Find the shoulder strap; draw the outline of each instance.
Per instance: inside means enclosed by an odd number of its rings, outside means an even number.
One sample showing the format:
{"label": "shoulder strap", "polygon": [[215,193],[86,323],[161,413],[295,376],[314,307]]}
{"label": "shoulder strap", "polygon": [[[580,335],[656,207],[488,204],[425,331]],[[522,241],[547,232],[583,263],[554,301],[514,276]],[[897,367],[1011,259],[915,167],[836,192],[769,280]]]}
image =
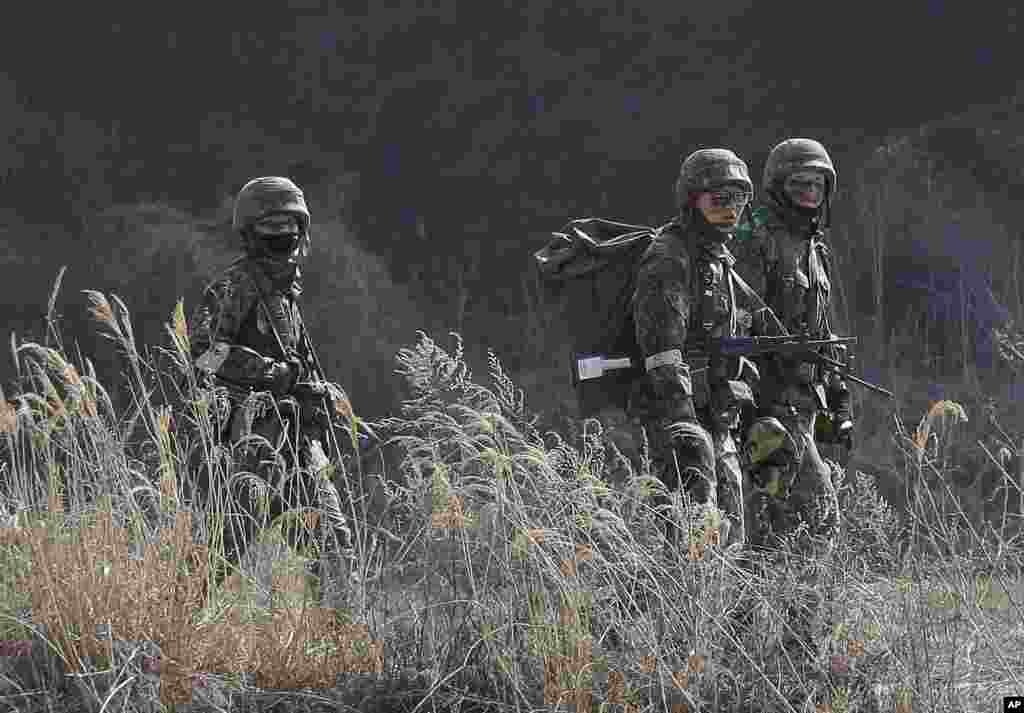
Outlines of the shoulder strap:
{"label": "shoulder strap", "polygon": [[826,281],[831,282],[833,274],[829,263],[829,248],[821,239],[824,233],[819,232],[811,236],[808,252],[808,275],[811,282],[810,288],[813,292],[813,302],[820,314],[809,315],[809,318],[820,319],[822,329],[828,334],[832,334],[832,327],[829,316],[828,305],[821,304],[822,294],[820,286],[819,276],[812,261],[817,263],[824,275]]}
{"label": "shoulder strap", "polygon": [[757,313],[764,313],[767,319],[779,332],[779,336],[788,336],[788,332],[772,310],[756,292],[745,282],[734,268],[730,267],[729,271],[731,278],[756,309]]}
{"label": "shoulder strap", "polygon": [[253,275],[250,264],[245,264],[245,268],[250,277],[253,281],[257,291],[259,299],[259,307],[263,310],[265,317],[273,332],[274,336],[282,355],[286,358],[288,357],[288,352],[277,328],[275,321],[268,305],[265,292],[263,289],[258,275]]}

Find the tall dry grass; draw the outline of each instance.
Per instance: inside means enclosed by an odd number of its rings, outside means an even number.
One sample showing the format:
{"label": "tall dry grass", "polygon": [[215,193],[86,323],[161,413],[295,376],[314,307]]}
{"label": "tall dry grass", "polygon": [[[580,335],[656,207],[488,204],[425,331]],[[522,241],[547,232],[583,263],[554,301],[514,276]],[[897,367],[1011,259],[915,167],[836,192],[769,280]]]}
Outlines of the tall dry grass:
{"label": "tall dry grass", "polygon": [[[238,477],[256,481],[252,474],[234,472],[235,456],[218,442],[222,424],[191,368],[183,306],[179,303],[167,328],[171,344],[161,355],[172,371],[162,374],[138,352],[126,306],[119,299],[94,292],[87,294],[97,326],[116,344],[126,365],[126,384],[132,406],[128,414],[118,416],[88,362],[76,366],[63,351],[35,343],[11,344],[21,387],[16,397],[4,402],[4,497],[13,517],[3,541],[12,576],[7,580],[6,621],[14,633],[45,634],[45,645],[59,657],[66,672],[80,682],[94,680],[89,674],[111,665],[114,641],[150,641],[160,651],[142,662],[149,670],[162,672],[161,700],[166,703],[191,702],[193,675],[201,671],[252,673],[263,687],[330,686],[338,673],[359,665],[369,670],[379,666],[380,650],[364,630],[334,612],[313,607],[306,596],[295,606],[260,612],[227,605],[220,597],[207,598],[213,560],[221,555],[218,539],[220,502],[206,512],[194,508],[195,479],[204,476],[216,484]],[[120,675],[117,688],[102,693],[93,689],[93,705],[108,706],[115,692],[127,693]],[[290,512],[273,526],[315,526],[314,519]],[[347,428],[358,429],[358,417],[351,413]]]}
{"label": "tall dry grass", "polygon": [[[191,498],[198,467],[216,483],[235,478],[260,487],[216,437],[221,419],[190,369],[183,306],[173,312],[157,361],[139,355],[126,306],[114,297],[88,294],[98,326],[121,352],[131,408],[118,415],[86,361],[38,343],[12,344],[21,387],[0,413],[6,505],[14,519],[4,531],[0,622],[9,641],[34,638],[61,664],[41,690],[67,690],[96,710],[159,708],[191,701],[205,681],[234,679],[253,705],[270,705],[267,690],[314,710],[532,709],[557,703],[593,708],[616,702],[631,709],[743,711],[990,710],[1001,695],[1020,690],[1023,677],[1019,513],[1008,513],[1003,528],[975,528],[948,487],[943,451],[951,423],[967,415],[959,404],[942,403],[929,410],[913,430],[897,428],[892,435],[902,447],[904,479],[913,486],[908,515],[897,515],[868,475],[836,471],[844,516],[840,538],[829,554],[810,556],[795,541],[745,560],[717,543],[718,512],[695,508],[652,478],[647,461],[635,472],[593,421],[577,424],[579,439],[544,430],[494,353],[487,363],[487,387],[474,379],[459,338],[450,351],[423,334],[396,358],[411,395],[394,416],[366,425],[351,411],[332,459],[358,540],[359,568],[344,609],[316,608],[301,577],[279,570],[268,584],[289,591],[260,605],[251,594],[269,582],[249,580],[238,594],[225,587],[204,602],[201,595],[218,552],[216,508],[204,512]],[[371,432],[398,448],[386,484],[368,488],[358,434]],[[685,533],[677,551],[665,548],[663,519],[676,518]],[[314,525],[308,514],[290,513],[271,528]],[[801,621],[810,622],[810,639],[798,636]],[[375,672],[369,679],[346,674],[360,669]],[[669,495],[669,507],[656,507],[657,495]]]}

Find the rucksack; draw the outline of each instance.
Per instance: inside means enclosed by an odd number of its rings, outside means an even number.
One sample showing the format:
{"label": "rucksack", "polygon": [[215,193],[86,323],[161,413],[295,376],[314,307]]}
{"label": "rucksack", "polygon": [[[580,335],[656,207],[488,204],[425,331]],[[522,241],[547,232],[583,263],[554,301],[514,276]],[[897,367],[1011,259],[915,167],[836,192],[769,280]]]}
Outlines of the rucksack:
{"label": "rucksack", "polygon": [[581,418],[591,417],[608,407],[626,409],[633,381],[644,373],[642,356],[637,342],[631,305],[640,260],[653,239],[662,229],[595,218],[571,220],[561,231],[554,232],[548,245],[533,254],[546,298],[560,305],[561,315],[559,326],[567,337],[570,351],[568,357]]}

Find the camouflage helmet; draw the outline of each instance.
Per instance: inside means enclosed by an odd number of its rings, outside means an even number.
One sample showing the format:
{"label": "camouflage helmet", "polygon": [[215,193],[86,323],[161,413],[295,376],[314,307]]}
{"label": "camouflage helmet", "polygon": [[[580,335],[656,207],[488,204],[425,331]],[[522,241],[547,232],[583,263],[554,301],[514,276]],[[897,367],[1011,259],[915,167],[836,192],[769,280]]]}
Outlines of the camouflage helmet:
{"label": "camouflage helmet", "polygon": [[300,227],[300,232],[305,236],[308,232],[310,221],[310,214],[305,201],[303,193],[293,181],[283,177],[260,177],[250,181],[243,186],[235,200],[233,216],[233,230],[242,233],[263,218],[275,213],[291,213],[297,217]]}
{"label": "camouflage helmet", "polygon": [[828,195],[834,195],[837,184],[837,175],[832,162],[824,146],[819,141],[803,138],[791,138],[781,142],[772,149],[766,161],[763,179],[763,189],[768,192],[776,185],[780,185],[791,175],[798,172],[816,170],[825,173]]}
{"label": "camouflage helmet", "polygon": [[743,184],[749,193],[753,194],[753,185],[749,175],[747,165],[732,151],[720,148],[698,150],[690,154],[682,163],[679,176],[675,184],[675,195],[680,206],[685,205],[690,194],[710,190],[731,183]]}

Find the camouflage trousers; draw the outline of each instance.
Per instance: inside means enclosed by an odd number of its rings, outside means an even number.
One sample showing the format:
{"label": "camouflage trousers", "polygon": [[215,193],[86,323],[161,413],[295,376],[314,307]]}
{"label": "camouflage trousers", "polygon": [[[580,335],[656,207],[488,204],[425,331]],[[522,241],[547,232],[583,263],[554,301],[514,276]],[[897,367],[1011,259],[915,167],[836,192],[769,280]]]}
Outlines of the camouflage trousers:
{"label": "camouflage trousers", "polygon": [[[668,492],[684,491],[694,505],[717,508],[722,516],[719,533],[719,542],[723,547],[734,542],[744,542],[746,538],[743,505],[744,480],[738,449],[731,433],[714,431],[704,425],[663,422],[647,422],[627,415],[624,410],[610,409],[598,414],[607,440],[611,441],[626,459],[634,472],[639,471],[643,432],[647,435],[652,474],[664,483]],[[666,535],[670,543],[677,544],[679,535],[675,523],[670,520],[666,525]],[[656,507],[667,505],[669,498],[659,495],[654,502]]]}
{"label": "camouflage trousers", "polygon": [[[320,430],[304,426],[295,434],[287,407],[282,409],[282,419],[273,410],[247,419],[241,408],[233,415],[229,439],[235,444],[236,463],[230,481],[212,494],[208,478],[200,478],[200,495],[204,503],[215,505],[214,518],[222,523],[221,533],[225,561],[215,569],[214,582],[219,585],[240,563],[259,532],[282,517],[282,531],[289,548],[302,552],[314,545],[319,555],[310,565],[312,577],[321,583],[321,601],[328,595],[322,575],[329,574],[331,589],[338,589],[339,580],[346,579],[351,557],[352,539],[333,477],[331,463],[324,449]],[[292,431],[289,438],[285,438],[286,429]],[[298,447],[291,445],[298,439]]]}
{"label": "camouflage trousers", "polygon": [[839,524],[839,507],[831,469],[822,457],[814,438],[814,426],[818,411],[816,405],[809,399],[791,396],[789,404],[771,403],[762,411],[763,415],[777,418],[794,438],[797,450],[793,458],[785,464],[774,462],[768,465],[748,468],[745,477],[746,491],[744,502],[749,543],[753,548],[777,548],[783,539],[790,539],[798,550],[808,555],[826,555],[832,551]]}
{"label": "camouflage trousers", "polygon": [[794,580],[787,590],[793,596],[783,603],[784,625],[778,642],[779,650],[768,654],[789,659],[803,671],[815,671],[824,654],[830,628],[826,611],[827,595],[822,591],[818,561],[829,558],[834,548],[839,526],[839,507],[831,469],[821,456],[814,438],[814,426],[817,415],[817,405],[807,399],[801,399],[790,393],[787,404],[771,403],[762,408],[762,417],[776,418],[794,439],[795,453],[787,451],[787,458],[767,459],[764,465],[746,467],[744,509],[751,556],[747,566],[764,557],[765,576],[785,576]]}

